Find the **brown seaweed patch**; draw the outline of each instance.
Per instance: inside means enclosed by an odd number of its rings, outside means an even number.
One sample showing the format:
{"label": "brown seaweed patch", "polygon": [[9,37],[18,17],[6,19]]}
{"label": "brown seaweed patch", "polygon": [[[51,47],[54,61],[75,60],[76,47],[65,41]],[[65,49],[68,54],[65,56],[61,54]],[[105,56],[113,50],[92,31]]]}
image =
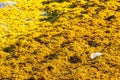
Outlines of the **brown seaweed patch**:
{"label": "brown seaweed patch", "polygon": [[56,2],[60,3],[64,2],[68,2],[70,0],[46,0],[42,2],[43,5],[53,3],[51,2]]}
{"label": "brown seaweed patch", "polygon": [[105,9],[107,7],[103,6],[99,6],[96,10],[95,8],[96,14],[97,14],[101,11]]}
{"label": "brown seaweed patch", "polygon": [[105,3],[110,0],[98,0],[101,2]]}
{"label": "brown seaweed patch", "polygon": [[55,54],[51,54],[44,57],[46,60],[52,60],[57,58],[58,54],[54,53]]}
{"label": "brown seaweed patch", "polygon": [[115,15],[112,15],[104,19],[110,21],[111,19],[115,19],[116,18]]}
{"label": "brown seaweed patch", "polygon": [[106,30],[105,33],[110,33],[110,30]]}
{"label": "brown seaweed patch", "polygon": [[33,77],[31,77],[27,80],[35,80],[35,78]]}
{"label": "brown seaweed patch", "polygon": [[120,12],[120,6],[118,6],[119,7],[115,10],[119,12]]}
{"label": "brown seaweed patch", "polygon": [[33,38],[35,39],[34,40],[41,44],[48,44],[50,42],[48,41],[41,40],[41,38],[45,37],[44,38],[49,36],[47,35],[42,35],[38,37]]}
{"label": "brown seaweed patch", "polygon": [[95,41],[89,40],[88,43],[88,45],[92,47],[96,47],[100,45],[96,42]]}
{"label": "brown seaweed patch", "polygon": [[77,4],[76,3],[72,3],[69,8],[73,8],[77,7]]}
{"label": "brown seaweed patch", "polygon": [[69,58],[69,62],[72,63],[77,64],[75,63],[82,62],[78,56],[72,56]]}
{"label": "brown seaweed patch", "polygon": [[10,53],[14,51],[15,47],[15,45],[11,45],[2,49],[4,50],[2,51]]}
{"label": "brown seaweed patch", "polygon": [[47,80],[43,77],[39,77],[41,78],[38,78],[38,80]]}
{"label": "brown seaweed patch", "polygon": [[61,44],[61,48],[65,47],[71,43],[73,42],[70,41],[66,41],[68,42],[64,42]]}
{"label": "brown seaweed patch", "polygon": [[83,38],[83,40],[87,40],[89,37],[89,35],[84,35]]}
{"label": "brown seaweed patch", "polygon": [[94,7],[96,4],[97,6],[97,4],[91,1],[87,2],[85,5],[81,6],[85,9],[88,9],[90,7]]}
{"label": "brown seaweed patch", "polygon": [[55,69],[51,66],[49,66],[46,68],[50,71],[53,69]]}

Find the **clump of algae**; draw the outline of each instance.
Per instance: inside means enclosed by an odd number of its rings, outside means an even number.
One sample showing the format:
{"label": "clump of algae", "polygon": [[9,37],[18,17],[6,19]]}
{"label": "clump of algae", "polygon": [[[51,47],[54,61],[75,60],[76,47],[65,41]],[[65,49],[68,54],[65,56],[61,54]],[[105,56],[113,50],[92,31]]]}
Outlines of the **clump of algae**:
{"label": "clump of algae", "polygon": [[[43,0],[14,0],[19,3],[14,6],[4,7],[6,8],[0,8],[0,32],[1,30],[0,37],[1,41],[0,42],[0,80],[8,79],[19,80],[19,79],[24,80],[26,79],[31,80],[111,80],[120,79],[120,68],[119,70],[120,64],[120,50],[119,52],[120,46],[120,2],[116,0],[79,0],[81,1],[75,0],[47,0],[49,1]],[[90,59],[90,54],[94,52],[101,52],[105,54],[93,60]]]}

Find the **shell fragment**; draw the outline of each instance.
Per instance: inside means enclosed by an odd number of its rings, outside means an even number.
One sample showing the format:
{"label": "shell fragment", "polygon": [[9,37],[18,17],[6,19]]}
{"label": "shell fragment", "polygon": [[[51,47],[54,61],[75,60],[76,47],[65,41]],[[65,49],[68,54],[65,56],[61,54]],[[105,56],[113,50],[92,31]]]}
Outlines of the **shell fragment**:
{"label": "shell fragment", "polygon": [[97,57],[102,55],[104,53],[98,52],[94,52],[96,53],[92,53],[90,56],[91,59],[95,59]]}

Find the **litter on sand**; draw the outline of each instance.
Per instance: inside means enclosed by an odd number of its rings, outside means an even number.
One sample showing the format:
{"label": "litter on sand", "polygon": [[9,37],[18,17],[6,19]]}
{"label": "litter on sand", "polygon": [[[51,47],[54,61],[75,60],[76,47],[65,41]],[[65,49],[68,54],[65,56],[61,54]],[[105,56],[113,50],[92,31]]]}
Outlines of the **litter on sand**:
{"label": "litter on sand", "polygon": [[92,53],[90,56],[91,59],[95,59],[97,57],[102,55],[104,53],[98,52],[94,52],[96,53]]}

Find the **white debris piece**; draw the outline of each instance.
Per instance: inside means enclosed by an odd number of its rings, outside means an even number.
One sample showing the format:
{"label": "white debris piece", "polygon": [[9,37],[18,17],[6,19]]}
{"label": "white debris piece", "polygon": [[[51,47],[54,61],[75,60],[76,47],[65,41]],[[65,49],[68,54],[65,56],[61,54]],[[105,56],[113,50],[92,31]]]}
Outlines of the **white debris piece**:
{"label": "white debris piece", "polygon": [[96,53],[92,53],[90,56],[91,59],[95,59],[97,57],[102,55],[104,53],[98,52],[94,52]]}

